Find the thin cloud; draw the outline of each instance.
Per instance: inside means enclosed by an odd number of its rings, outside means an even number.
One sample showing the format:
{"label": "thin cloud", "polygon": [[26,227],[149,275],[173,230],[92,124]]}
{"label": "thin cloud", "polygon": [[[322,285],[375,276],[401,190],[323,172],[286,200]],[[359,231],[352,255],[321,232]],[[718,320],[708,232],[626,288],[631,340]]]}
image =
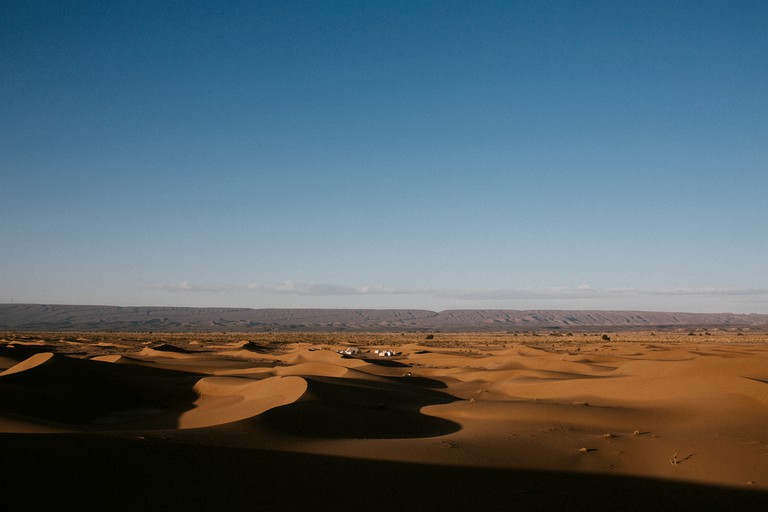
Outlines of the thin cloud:
{"label": "thin cloud", "polygon": [[648,295],[684,295],[707,296],[747,296],[764,295],[768,294],[768,288],[725,288],[704,287],[700,288],[681,288],[638,290],[636,293]]}
{"label": "thin cloud", "polygon": [[428,288],[389,287],[373,286],[353,287],[328,283],[305,283],[290,281],[278,283],[251,283],[243,285],[220,284],[216,285],[194,284],[188,281],[183,281],[178,283],[168,283],[151,285],[147,288],[169,292],[245,293],[275,294],[309,296],[377,295],[434,295],[436,291]]}
{"label": "thin cloud", "polygon": [[174,293],[201,293],[232,294],[251,293],[255,294],[309,296],[362,296],[385,295],[412,295],[429,296],[463,300],[513,300],[552,299],[597,299],[624,296],[700,296],[705,297],[748,296],[761,296],[768,295],[768,288],[724,288],[710,287],[688,288],[650,288],[610,287],[602,288],[585,285],[574,287],[481,288],[452,288],[368,286],[354,287],[329,283],[307,283],[288,281],[277,283],[252,283],[241,285],[221,284],[217,285],[195,284],[187,280],[177,283],[151,285],[147,288]]}
{"label": "thin cloud", "polygon": [[168,292],[221,292],[225,290],[225,287],[219,286],[209,286],[193,284],[188,281],[183,281],[176,283],[170,283],[154,284],[146,286],[146,288]]}
{"label": "thin cloud", "polygon": [[248,291],[272,294],[289,294],[307,296],[329,296],[352,295],[388,295],[429,294],[430,290],[422,288],[390,287],[373,286],[355,287],[326,283],[301,283],[290,281],[273,284],[265,284],[255,283],[249,284],[245,287]]}
{"label": "thin cloud", "polygon": [[758,288],[717,288],[713,287],[695,288],[639,288],[625,287],[599,288],[582,285],[578,287],[524,288],[508,288],[465,290],[448,290],[440,294],[446,297],[470,300],[516,300],[539,299],[572,299],[608,298],[620,296],[707,296],[714,297],[737,296],[753,296],[768,295],[768,289]]}

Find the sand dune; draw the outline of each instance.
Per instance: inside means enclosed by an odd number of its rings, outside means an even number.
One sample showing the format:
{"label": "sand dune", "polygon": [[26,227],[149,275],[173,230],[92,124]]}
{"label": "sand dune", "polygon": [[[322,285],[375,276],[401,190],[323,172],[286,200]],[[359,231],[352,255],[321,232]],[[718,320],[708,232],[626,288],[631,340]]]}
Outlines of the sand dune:
{"label": "sand dune", "polygon": [[253,380],[234,377],[206,377],[196,382],[194,389],[199,398],[195,402],[195,408],[184,413],[179,418],[178,428],[197,428],[238,421],[258,415],[272,408],[292,403],[301,397],[307,389],[307,381],[298,377],[272,377],[262,380]]}
{"label": "sand dune", "polygon": [[[438,508],[495,510],[517,506],[538,509],[606,510],[630,495],[639,509],[754,510],[768,504],[768,339],[757,334],[740,342],[715,336],[700,342],[682,334],[649,342],[647,332],[622,342],[608,342],[592,336],[575,339],[518,337],[461,343],[438,336],[427,344],[410,337],[364,338],[372,343],[325,344],[306,341],[171,339],[166,340],[86,339],[73,343],[51,337],[32,340],[0,340],[0,439],[5,462],[17,457],[36,457],[49,485],[64,494],[73,493],[71,472],[86,475],[89,488],[110,489],[131,496],[123,502],[126,510],[166,489],[179,494],[177,501],[161,497],[162,510],[239,510],[247,504],[273,510],[314,510],[318,496],[332,500],[336,509]],[[4,463],[5,494],[12,500],[16,490],[35,488],[19,471],[34,467],[34,462]],[[149,481],[139,475],[164,471],[160,481]],[[109,494],[100,490],[91,496],[93,507]],[[395,356],[380,356],[387,347]],[[146,487],[132,485],[138,478]]]}

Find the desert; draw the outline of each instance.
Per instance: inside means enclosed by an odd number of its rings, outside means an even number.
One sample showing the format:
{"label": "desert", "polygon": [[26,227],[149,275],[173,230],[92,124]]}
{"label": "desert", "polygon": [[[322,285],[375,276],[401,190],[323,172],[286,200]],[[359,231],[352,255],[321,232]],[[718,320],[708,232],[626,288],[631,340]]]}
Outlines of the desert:
{"label": "desert", "polygon": [[26,506],[45,497],[85,510],[597,510],[760,510],[768,504],[768,334],[762,330],[690,328],[659,330],[480,332],[175,332],[0,332],[0,434],[4,504]]}
{"label": "desert", "polygon": [[768,99],[768,0],[724,1],[285,1],[99,1],[1,0],[0,5],[0,510],[291,512],[768,511]]}

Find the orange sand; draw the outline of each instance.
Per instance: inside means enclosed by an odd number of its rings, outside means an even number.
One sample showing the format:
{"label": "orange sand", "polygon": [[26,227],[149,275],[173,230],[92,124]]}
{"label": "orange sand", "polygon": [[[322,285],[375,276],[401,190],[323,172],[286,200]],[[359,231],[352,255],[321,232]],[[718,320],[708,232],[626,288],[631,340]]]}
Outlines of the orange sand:
{"label": "orange sand", "polygon": [[[74,353],[72,343],[0,340],[0,465],[3,503],[24,506],[43,493],[81,509],[128,510],[586,510],[768,510],[768,342],[597,342],[588,337],[582,342],[450,345],[408,343],[387,347],[359,344],[356,355],[340,354],[347,346],[303,342],[267,345],[252,342],[142,345],[79,342]],[[398,355],[382,357],[373,350],[390,347]]]}

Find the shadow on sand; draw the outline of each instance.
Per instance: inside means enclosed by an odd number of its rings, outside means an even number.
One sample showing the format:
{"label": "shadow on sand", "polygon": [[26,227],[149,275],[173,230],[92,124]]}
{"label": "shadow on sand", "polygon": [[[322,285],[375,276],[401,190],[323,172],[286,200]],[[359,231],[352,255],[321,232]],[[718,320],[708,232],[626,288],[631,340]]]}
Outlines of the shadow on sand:
{"label": "shadow on sand", "polygon": [[132,436],[69,434],[32,435],[26,434],[1,434],[3,505],[8,510],[37,503],[40,496],[47,496],[57,506],[73,506],[79,510],[252,511],[356,510],[377,511],[445,510],[450,511],[551,510],[566,511],[675,511],[768,510],[768,493],[637,478],[585,474],[458,467],[376,461],[196,444],[192,438],[168,439]]}
{"label": "shadow on sand", "polygon": [[429,437],[454,433],[460,429],[460,425],[445,419],[424,415],[419,411],[423,406],[453,402],[459,399],[450,395],[418,385],[383,380],[374,382],[361,379],[322,377],[305,377],[308,384],[308,391],[296,402],[267,411],[253,419],[273,430],[286,434],[311,438],[351,438],[372,439]]}

